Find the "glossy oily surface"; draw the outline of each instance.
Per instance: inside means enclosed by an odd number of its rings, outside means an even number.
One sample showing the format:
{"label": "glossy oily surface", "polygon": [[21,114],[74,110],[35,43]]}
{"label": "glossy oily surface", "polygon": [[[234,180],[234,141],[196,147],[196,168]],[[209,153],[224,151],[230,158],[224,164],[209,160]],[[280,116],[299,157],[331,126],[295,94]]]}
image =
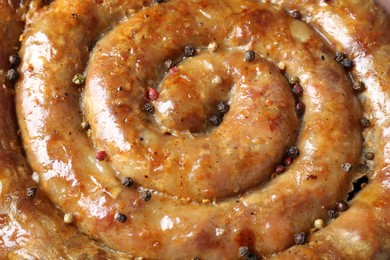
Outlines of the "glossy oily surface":
{"label": "glossy oily surface", "polygon": [[[147,259],[237,259],[251,255],[286,258],[341,257],[386,258],[389,254],[388,199],[389,93],[389,36],[379,33],[390,29],[388,16],[371,1],[265,1],[243,0],[187,1],[171,0],[162,2],[122,0],[108,1],[81,1],[57,0],[41,8],[41,1],[33,1],[21,40],[19,78],[16,84],[16,110],[24,151],[35,177],[42,207],[52,208],[56,214],[44,213],[65,232],[49,233],[57,228],[41,228],[49,234],[36,238],[38,242],[53,241],[53,256],[79,257],[70,253],[69,234],[75,233],[75,241],[85,241],[88,258],[143,257]],[[354,180],[365,173],[371,179],[366,187],[332,220],[328,216],[337,201],[345,200]],[[0,247],[10,257],[24,242],[8,232]],[[0,131],[3,142],[17,143],[16,132],[12,129],[12,136]],[[13,104],[1,108],[8,113],[7,119],[14,130]],[[11,189],[5,189],[9,176],[5,174],[0,187],[0,194],[12,194]],[[19,229],[20,238],[37,232],[22,225]],[[365,84],[364,92],[358,93],[352,89],[360,80]],[[325,226],[314,233],[312,225],[322,219]],[[370,120],[370,126],[363,129],[360,121],[364,116]],[[362,159],[368,151],[376,155],[366,162]],[[335,52],[345,52],[339,62],[335,60]],[[362,162],[370,169],[368,173],[361,171]],[[19,154],[11,161],[25,159]],[[32,183],[22,179],[28,189]],[[23,206],[25,198],[16,198]],[[7,213],[1,219],[9,218],[13,214]],[[33,251],[33,245],[26,248],[26,252]],[[17,191],[16,183],[8,185]]]}
{"label": "glossy oily surface", "polygon": [[4,40],[0,42],[0,146],[0,259],[57,259],[64,256],[69,259],[120,258],[120,254],[114,253],[103,245],[97,243],[81,233],[74,227],[64,223],[62,214],[46,196],[31,177],[32,173],[28,164],[22,153],[21,146],[17,135],[14,110],[14,91],[12,82],[6,76],[8,70],[16,64],[10,64],[9,57],[15,54],[18,47],[18,40],[23,28],[25,12],[30,1],[0,1],[0,38]]}

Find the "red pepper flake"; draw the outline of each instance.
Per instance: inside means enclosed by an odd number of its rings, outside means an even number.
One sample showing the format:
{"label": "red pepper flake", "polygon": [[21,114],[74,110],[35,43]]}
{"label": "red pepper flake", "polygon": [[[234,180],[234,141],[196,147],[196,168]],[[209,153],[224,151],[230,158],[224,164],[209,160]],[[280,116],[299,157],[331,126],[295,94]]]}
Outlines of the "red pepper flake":
{"label": "red pepper flake", "polygon": [[100,161],[102,161],[106,159],[107,155],[108,154],[104,151],[98,151],[96,154],[96,159]]}
{"label": "red pepper flake", "polygon": [[150,87],[148,89],[147,97],[148,95],[148,100],[151,101],[156,100],[158,96],[159,93],[154,89]]}
{"label": "red pepper flake", "polygon": [[171,74],[175,74],[179,71],[178,70],[177,66],[175,66],[173,67],[169,70],[170,75]]}

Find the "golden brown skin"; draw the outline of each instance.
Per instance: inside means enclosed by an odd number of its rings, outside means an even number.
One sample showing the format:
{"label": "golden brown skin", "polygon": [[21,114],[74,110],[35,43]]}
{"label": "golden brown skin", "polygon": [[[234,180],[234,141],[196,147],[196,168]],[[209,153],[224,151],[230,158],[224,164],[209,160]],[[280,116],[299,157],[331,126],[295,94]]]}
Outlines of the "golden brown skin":
{"label": "golden brown skin", "polygon": [[[389,30],[388,17],[370,1],[356,0],[354,6],[345,7],[343,1],[328,3],[316,1],[271,1],[281,9],[297,9],[333,43],[332,49],[308,26],[270,5],[248,0],[185,1],[174,0],[158,5],[148,1],[117,0],[113,1],[57,0],[39,11],[32,11],[22,40],[20,78],[17,84],[16,104],[23,141],[29,164],[40,176],[38,194],[33,198],[26,197],[25,190],[35,184],[29,179],[30,172],[18,146],[12,112],[11,91],[3,76],[8,66],[9,46],[3,48],[7,53],[0,52],[2,91],[0,97],[0,149],[0,210],[7,213],[0,216],[0,257],[20,258],[97,257],[115,258],[114,254],[62,222],[62,216],[43,194],[65,213],[72,213],[79,230],[129,257],[138,256],[153,259],[190,259],[196,256],[202,259],[239,259],[239,247],[246,246],[257,255],[268,256],[282,251],[294,244],[294,234],[309,231],[315,219],[326,218],[327,211],[338,200],[345,199],[355,174],[362,150],[360,119],[362,115],[357,96],[352,93],[349,76],[333,58],[334,49],[345,51],[356,63],[354,77],[364,81],[369,88],[361,97],[365,116],[371,118],[372,126],[363,132],[367,141],[363,150],[375,149],[375,172],[369,185],[353,201],[349,210],[311,237],[307,245],[294,247],[274,256],[284,258],[346,257],[385,258],[389,255],[389,219],[388,125],[389,39],[380,32]],[[294,110],[295,101],[284,75],[299,76],[304,92],[302,98],[307,110],[299,120]],[[285,173],[265,183],[284,156],[285,148],[295,143],[301,153]],[[213,127],[206,120],[215,110],[216,102],[226,100],[231,106],[221,125]],[[185,45],[198,47],[198,55],[186,59],[169,71],[163,66],[167,59],[180,60]],[[151,101],[155,108],[155,114],[148,114],[142,109],[149,86],[161,92],[156,100]],[[84,72],[87,76],[85,85],[78,86],[72,82],[73,75]],[[254,62],[243,62],[244,52],[250,49],[257,53]],[[123,176],[131,176],[136,182],[130,189],[120,184]],[[94,158],[101,149],[109,155],[103,162]],[[143,189],[152,189],[150,201],[142,200]],[[216,42],[219,48],[211,54],[206,48],[210,42]],[[347,162],[352,164],[353,171],[345,173],[340,165]],[[15,46],[19,32],[15,31],[8,44]],[[86,134],[81,121],[88,121],[92,127]],[[128,218],[122,224],[117,218],[119,212]],[[332,21],[339,21],[344,27],[329,26]],[[359,24],[349,21],[349,17],[357,15]],[[279,71],[276,66],[283,63],[286,71]],[[11,11],[12,21],[21,19]],[[212,82],[219,75],[221,82]],[[364,7],[371,11],[363,14]]]}
{"label": "golden brown skin", "polygon": [[[18,87],[18,113],[26,150],[32,167],[40,174],[43,188],[63,211],[75,213],[77,227],[113,248],[146,258],[188,258],[196,256],[203,258],[237,258],[240,246],[248,246],[257,253],[267,255],[284,249],[292,244],[295,233],[308,230],[314,219],[324,216],[328,207],[346,194],[353,174],[344,174],[341,165],[346,162],[356,165],[361,150],[359,120],[361,116],[356,98],[351,97],[350,85],[344,72],[333,59],[330,51],[308,27],[273,8],[253,1],[201,1],[197,3],[178,1],[172,1],[144,9],[119,25],[95,46],[87,73],[87,87],[84,99],[87,104],[86,118],[91,122],[93,140],[98,147],[95,152],[81,126],[82,119],[77,108],[79,91],[72,81],[73,75],[82,71],[89,54],[87,47],[118,19],[117,12],[125,10],[132,2],[120,1],[107,8],[92,1],[81,2],[55,1],[45,14],[36,19],[25,34],[21,53],[24,59],[21,68],[22,77]],[[153,70],[154,66],[161,68],[165,58],[170,56],[175,58],[185,45],[192,43],[200,47],[205,46],[214,39],[221,48],[216,57],[231,55],[214,65],[223,80],[231,78],[239,95],[231,97],[232,108],[218,129],[232,140],[237,133],[234,124],[223,124],[235,119],[254,123],[259,113],[241,112],[235,104],[240,98],[240,88],[247,88],[246,95],[253,98],[263,92],[269,100],[268,106],[273,103],[285,105],[281,117],[294,118],[290,103],[279,102],[277,92],[267,94],[267,85],[280,81],[280,72],[262,60],[268,56],[273,63],[285,62],[287,74],[300,76],[305,92],[303,100],[307,106],[298,143],[301,153],[287,172],[260,189],[256,189],[239,197],[218,201],[213,205],[203,205],[165,196],[155,192],[149,202],[142,201],[136,187],[122,188],[109,164],[111,160],[115,166],[115,154],[109,152],[106,161],[99,162],[94,158],[97,150],[106,149],[115,142],[126,148],[127,139],[134,140],[123,118],[133,103],[141,104],[145,94],[130,76],[126,82],[124,72],[131,71],[142,84],[148,77],[152,81],[163,77],[162,69]],[[259,64],[238,70],[232,65],[239,64],[238,52],[243,59],[245,48],[257,51]],[[160,161],[169,160],[164,155],[160,141],[146,136],[150,149]],[[165,35],[170,48],[162,54],[153,44]],[[109,98],[120,85],[131,94],[116,96],[117,100],[111,102]],[[101,66],[110,68],[115,79],[104,81]],[[105,128],[104,124],[111,124],[114,135],[109,140],[100,131]],[[182,63],[189,76],[196,71],[190,60]],[[125,214],[128,219],[123,224],[115,219],[117,213]],[[259,73],[258,90],[254,87],[253,70]],[[148,20],[153,24],[160,24],[161,31],[152,32]],[[170,37],[166,30],[174,25],[178,33]],[[103,104],[109,104],[101,118],[97,117]],[[102,99],[94,103],[88,99],[97,94]],[[200,54],[196,59],[208,61],[207,55]],[[263,111],[266,121],[271,119],[272,114]],[[50,25],[57,20],[64,21],[54,28]],[[323,152],[329,149],[334,152],[324,158]],[[146,117],[134,108],[136,117]],[[244,119],[238,118],[236,113],[245,113]],[[208,148],[200,147],[199,153],[207,152]],[[233,76],[224,71],[237,70]],[[179,65],[177,73],[184,76]],[[175,174],[173,169],[163,174]],[[220,175],[219,181],[224,182],[224,176]],[[189,188],[190,183],[184,183],[184,188]],[[313,211],[304,213],[309,206]],[[227,65],[218,65],[225,60]],[[169,81],[174,75],[164,78]],[[103,123],[103,119],[114,120]],[[338,117],[332,116],[339,111]],[[117,114],[122,109],[124,114]]]}
{"label": "golden brown skin", "polygon": [[[356,1],[352,4],[348,1],[336,1],[325,4],[320,8],[314,5],[315,1],[297,1],[293,3],[285,1],[272,1],[283,8],[292,9],[298,8],[304,16],[330,40],[336,49],[344,51],[355,62],[354,77],[365,82],[366,90],[360,97],[365,112],[364,116],[370,119],[371,125],[369,129],[365,130],[366,150],[375,150],[375,156],[374,171],[371,177],[372,181],[351,203],[351,208],[339,218],[332,222],[328,227],[313,235],[308,245],[295,247],[277,256],[282,259],[294,257],[298,259],[305,258],[311,259],[320,256],[327,258],[335,258],[339,256],[356,259],[388,259],[390,255],[390,228],[389,224],[390,210],[389,184],[390,178],[390,155],[389,151],[390,141],[390,51],[390,35],[384,32],[390,32],[389,16],[371,1]],[[353,20],[347,18],[354,16]]]}
{"label": "golden brown skin", "polygon": [[[4,39],[0,43],[0,146],[0,259],[58,259],[62,257],[68,259],[90,259],[119,258],[120,254],[113,253],[108,249],[80,233],[72,225],[64,224],[63,215],[49,200],[31,177],[32,173],[26,160],[22,154],[22,148],[17,137],[13,101],[14,94],[13,85],[6,77],[6,72],[10,69],[9,58],[11,54],[17,53],[19,46],[18,40],[24,25],[23,18],[29,1],[0,1],[0,38]],[[27,188],[38,187],[36,195],[30,198],[27,194]]]}

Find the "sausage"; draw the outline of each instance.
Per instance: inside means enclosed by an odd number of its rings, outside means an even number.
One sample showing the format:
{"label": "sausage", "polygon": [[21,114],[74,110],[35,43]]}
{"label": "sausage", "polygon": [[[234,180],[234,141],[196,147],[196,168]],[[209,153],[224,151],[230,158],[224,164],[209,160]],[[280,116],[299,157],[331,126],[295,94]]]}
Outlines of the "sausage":
{"label": "sausage", "polygon": [[12,67],[8,58],[18,52],[18,40],[24,25],[24,16],[30,1],[0,1],[0,8],[0,53],[0,159],[0,259],[56,259],[61,257],[74,258],[96,258],[103,257],[108,258],[121,257],[121,253],[115,253],[111,251],[82,234],[73,226],[64,223],[63,215],[38,187],[37,183],[32,180],[32,172],[22,152],[21,145],[17,136],[17,129],[14,108],[14,96],[13,81],[7,77],[7,72],[17,64],[16,57],[12,61]]}
{"label": "sausage", "polygon": [[[282,251],[293,244],[295,234],[308,231],[315,219],[325,218],[327,211],[336,201],[344,199],[356,174],[362,148],[360,120],[362,116],[358,98],[353,94],[348,74],[335,60],[326,42],[307,25],[272,6],[253,1],[169,1],[140,9],[149,1],[118,1],[112,2],[59,0],[52,3],[43,14],[36,17],[23,35],[20,72],[21,78],[17,85],[16,106],[25,149],[30,165],[40,176],[42,189],[64,213],[73,213],[75,224],[80,230],[112,248],[134,256],[150,258],[238,258],[240,249],[248,247],[255,254],[265,256]],[[211,127],[205,123],[203,112],[177,109],[179,116],[164,109],[164,103],[172,101],[169,110],[183,101],[169,95],[177,95],[193,103],[185,92],[191,89],[198,72],[207,83],[216,74],[221,77],[223,90],[209,90],[211,94],[194,105],[210,114],[220,91],[231,106],[220,125]],[[285,151],[292,145],[300,154],[284,173],[264,183],[272,175],[272,170],[286,155]],[[161,91],[156,100],[147,100],[155,107],[155,115],[148,114],[142,109],[149,87]],[[200,50],[198,55],[181,60],[181,53],[190,44]],[[273,129],[277,151],[266,146],[258,148]],[[302,97],[294,97],[289,91],[299,82],[304,91]],[[163,71],[166,58],[179,62],[173,70]],[[126,188],[120,183],[123,177],[132,177],[137,184]],[[204,49],[213,41],[219,46],[214,57]],[[243,61],[247,50],[255,51],[255,62]],[[269,165],[255,166],[260,151],[269,158],[258,159],[264,163],[272,160]],[[85,86],[79,81],[72,82],[73,76],[85,72]],[[237,162],[230,158],[230,154],[242,156],[245,161]],[[91,127],[87,134],[81,125],[85,119]],[[180,113],[188,120],[192,117],[195,123],[181,122]],[[221,160],[222,168],[208,162]],[[202,66],[213,72],[199,72]],[[231,150],[244,143],[237,152]],[[236,164],[229,169],[228,160]],[[202,93],[200,88],[189,94]],[[202,88],[202,80],[194,86]],[[294,83],[291,87],[284,76]],[[210,176],[211,182],[202,181]],[[258,138],[252,131],[261,133]]]}

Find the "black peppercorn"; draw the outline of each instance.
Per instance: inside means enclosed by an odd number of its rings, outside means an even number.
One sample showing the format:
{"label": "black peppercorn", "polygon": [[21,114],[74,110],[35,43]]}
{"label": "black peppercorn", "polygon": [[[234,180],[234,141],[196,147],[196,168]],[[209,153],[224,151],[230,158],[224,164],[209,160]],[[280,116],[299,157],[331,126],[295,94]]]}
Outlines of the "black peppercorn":
{"label": "black peppercorn", "polygon": [[367,118],[363,118],[362,120],[361,118],[361,126],[365,128],[366,128],[370,126],[370,122]]}
{"label": "black peppercorn", "polygon": [[336,211],[332,209],[330,210],[328,210],[328,217],[332,219],[336,219],[338,216],[338,215],[337,211]]}
{"label": "black peppercorn", "polygon": [[353,61],[347,58],[344,59],[340,62],[343,66],[345,69],[349,69],[353,67],[354,65]]}
{"label": "black peppercorn", "polygon": [[127,187],[131,187],[132,186],[134,182],[132,178],[126,176],[126,177],[123,178],[121,182],[123,186]]}
{"label": "black peppercorn", "polygon": [[164,2],[164,0],[154,0],[154,2],[159,4]]}
{"label": "black peppercorn", "polygon": [[239,254],[241,257],[245,257],[245,259],[250,260],[257,260],[259,259],[257,255],[251,252],[247,246],[243,246],[239,248]]}
{"label": "black peppercorn", "polygon": [[250,253],[250,251],[248,247],[244,246],[243,246],[239,248],[239,255],[245,257],[249,255]]}
{"label": "black peppercorn", "polygon": [[301,245],[305,243],[306,241],[306,234],[303,232],[299,233],[298,233],[294,235],[294,240],[296,245]]}
{"label": "black peppercorn", "polygon": [[17,70],[15,69],[9,69],[6,74],[6,77],[8,80],[13,82],[17,80],[18,76],[19,76]]}
{"label": "black peppercorn", "polygon": [[86,130],[86,131],[91,129],[91,126],[89,122],[87,121],[83,121],[81,125],[84,130]]}
{"label": "black peppercorn", "polygon": [[152,113],[154,112],[154,108],[152,104],[150,103],[145,103],[143,106],[143,110],[151,114]]}
{"label": "black peppercorn", "polygon": [[291,158],[294,159],[298,157],[299,155],[299,150],[296,146],[293,146],[289,147],[286,151],[286,155]]}
{"label": "black peppercorn", "polygon": [[14,67],[18,66],[20,62],[20,58],[18,54],[17,53],[13,53],[15,54],[10,55],[9,60],[11,66]]}
{"label": "black peppercorn", "polygon": [[229,111],[230,107],[227,103],[226,101],[222,101],[217,104],[217,108],[218,112],[225,114],[226,113]]}
{"label": "black peppercorn", "polygon": [[301,15],[299,11],[297,10],[295,10],[291,12],[291,16],[296,19],[301,19]]}
{"label": "black peppercorn", "polygon": [[184,50],[184,56],[187,57],[191,57],[195,55],[196,51],[194,47],[192,46],[186,46]]}
{"label": "black peppercorn", "polygon": [[127,220],[127,216],[121,213],[117,213],[116,215],[116,219],[121,223],[123,223]]}
{"label": "black peppercorn", "polygon": [[255,52],[251,50],[249,50],[245,52],[244,55],[244,60],[248,62],[251,62],[255,60]]}
{"label": "black peppercorn", "polygon": [[346,211],[349,207],[347,203],[348,202],[343,201],[339,201],[336,203],[336,207],[337,211],[342,212]]}
{"label": "black peppercorn", "polygon": [[222,122],[222,116],[218,115],[213,115],[211,116],[210,116],[209,120],[210,124],[217,126],[221,124]]}
{"label": "black peppercorn", "polygon": [[336,52],[335,56],[335,60],[338,62],[340,62],[346,58],[346,57],[345,53],[341,52]]}
{"label": "black peppercorn", "polygon": [[29,187],[28,186],[27,191],[26,193],[28,197],[34,197],[36,193],[37,189],[36,187]]}
{"label": "black peppercorn", "polygon": [[141,199],[146,202],[150,200],[152,195],[150,191],[146,190],[147,191],[142,191],[141,194]]}

